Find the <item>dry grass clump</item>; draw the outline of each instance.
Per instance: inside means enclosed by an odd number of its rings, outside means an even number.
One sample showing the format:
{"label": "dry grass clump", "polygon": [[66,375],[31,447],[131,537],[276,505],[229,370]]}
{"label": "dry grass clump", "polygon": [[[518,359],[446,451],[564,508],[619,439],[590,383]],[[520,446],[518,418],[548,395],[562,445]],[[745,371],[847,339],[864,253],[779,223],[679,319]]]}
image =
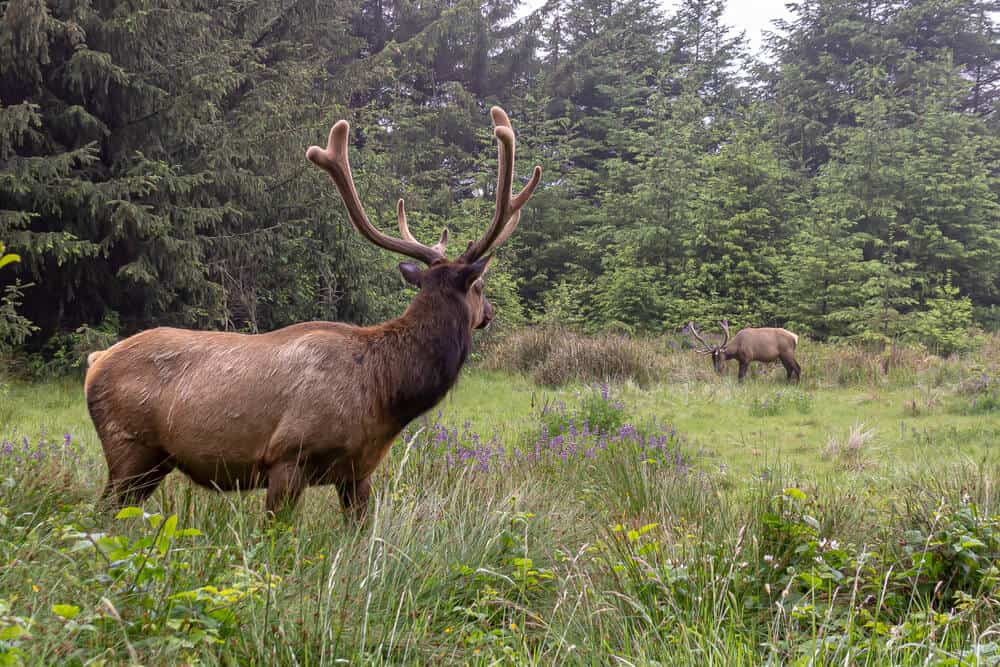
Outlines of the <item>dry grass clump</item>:
{"label": "dry grass clump", "polygon": [[875,429],[865,427],[864,423],[857,423],[850,430],[846,438],[842,439],[832,435],[822,450],[823,458],[835,460],[847,470],[860,471],[874,466],[872,442],[875,436]]}
{"label": "dry grass clump", "polygon": [[508,372],[531,373],[545,361],[560,338],[566,335],[575,335],[556,327],[529,327],[518,330],[490,347],[485,353],[485,366],[491,370],[500,370]]}
{"label": "dry grass clump", "polygon": [[[682,336],[663,336],[655,338],[637,338],[615,333],[585,335],[559,327],[524,327],[491,344],[484,352],[484,366],[490,369],[530,375],[539,385],[558,386],[569,382],[618,381],[631,380],[640,385],[656,382],[710,382],[718,380],[708,359],[692,350],[689,339]],[[796,356],[803,369],[803,386],[864,386],[869,388],[919,384],[935,387],[952,385],[972,377],[973,386],[984,375],[998,375],[997,367],[984,360],[982,351],[1000,343],[1000,335],[993,335],[980,350],[944,358],[933,355],[920,345],[892,345],[882,348],[854,343],[817,343],[800,336]],[[785,373],[779,364],[753,363],[750,377],[770,382],[783,382]],[[726,376],[735,376],[736,361],[726,363]]]}
{"label": "dry grass clump", "polygon": [[833,344],[815,344],[801,339],[797,358],[803,368],[803,376],[808,375],[822,384],[840,386],[873,385],[877,386],[895,382],[910,382],[934,369],[943,377],[947,376],[951,367],[956,366],[956,362],[935,357],[919,346],[893,345],[883,349],[879,349],[864,345],[847,343]]}
{"label": "dry grass clump", "polygon": [[621,335],[609,335],[596,338],[573,336],[567,337],[558,345],[551,348],[548,356],[533,373],[534,381],[545,386],[559,386],[572,381],[603,381],[616,382],[631,380],[642,386],[650,383],[656,378],[655,365],[650,363],[653,359],[638,341]]}
{"label": "dry grass clump", "polygon": [[529,374],[536,383],[546,386],[558,386],[573,382],[620,382],[629,380],[643,386],[663,378],[668,369],[658,341],[639,339],[617,334],[586,336],[565,329],[552,327],[525,328],[513,334],[493,348],[486,358],[485,366],[490,369]]}

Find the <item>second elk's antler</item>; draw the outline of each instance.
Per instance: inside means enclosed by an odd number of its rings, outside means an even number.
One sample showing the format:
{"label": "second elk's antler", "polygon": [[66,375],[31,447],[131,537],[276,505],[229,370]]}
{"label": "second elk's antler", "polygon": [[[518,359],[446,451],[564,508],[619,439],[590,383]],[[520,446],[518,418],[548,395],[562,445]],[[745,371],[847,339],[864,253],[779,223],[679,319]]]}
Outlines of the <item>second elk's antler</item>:
{"label": "second elk's antler", "polygon": [[728,320],[721,320],[720,325],[723,330],[725,335],[725,339],[719,347],[721,348],[725,348],[730,340],[731,336]]}
{"label": "second elk's antler", "polygon": [[714,348],[704,340],[697,330],[694,322],[690,321],[688,325],[688,329],[691,334],[703,345],[703,349],[697,350],[701,354],[713,354]]}
{"label": "second elk's antler", "polygon": [[[349,123],[341,119],[331,129],[326,149],[314,145],[307,150],[306,157],[330,175],[343,199],[352,226],[367,239],[380,247],[421,261],[430,266],[447,260],[445,253],[449,232],[444,228],[437,244],[430,246],[424,245],[415,239],[408,228],[403,198],[398,201],[397,209],[400,238],[391,237],[377,230],[367,218],[354,184],[348,157],[348,145]],[[469,244],[457,261],[472,263],[497,247],[511,235],[518,225],[521,209],[532,195],[540,180],[542,167],[536,165],[530,181],[516,197],[512,197],[512,191],[515,144],[514,134],[508,115],[498,106],[490,108],[498,143],[498,172],[496,198],[496,208],[492,222],[483,237]]]}

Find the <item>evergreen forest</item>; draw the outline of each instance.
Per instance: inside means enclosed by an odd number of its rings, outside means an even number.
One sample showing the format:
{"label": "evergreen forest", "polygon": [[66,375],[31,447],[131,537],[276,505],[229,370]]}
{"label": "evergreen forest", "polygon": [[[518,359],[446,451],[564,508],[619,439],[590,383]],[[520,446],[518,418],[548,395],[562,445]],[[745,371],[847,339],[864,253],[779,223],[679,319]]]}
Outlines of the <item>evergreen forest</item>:
{"label": "evergreen forest", "polygon": [[0,240],[21,259],[0,271],[0,349],[19,348],[51,357],[94,335],[115,338],[160,325],[259,332],[310,319],[372,323],[400,314],[409,298],[391,256],[361,239],[348,225],[343,205],[328,178],[304,158],[306,146],[323,143],[333,121],[348,118],[355,181],[374,224],[394,234],[396,198],[405,196],[412,231],[428,243],[447,225],[454,249],[483,232],[492,214],[497,155],[487,111],[494,103],[508,110],[518,135],[517,181],[525,182],[534,164],[543,166],[543,181],[487,279],[502,326],[552,322],[585,332],[659,334],[698,320],[706,329],[725,317],[736,326],[784,326],[818,340],[912,341],[944,355],[970,346],[978,331],[1000,329],[1000,46],[996,0],[803,0],[790,4],[790,19],[776,22],[759,51],[722,20],[725,0],[550,0],[529,8],[517,0],[5,0],[0,8]]}

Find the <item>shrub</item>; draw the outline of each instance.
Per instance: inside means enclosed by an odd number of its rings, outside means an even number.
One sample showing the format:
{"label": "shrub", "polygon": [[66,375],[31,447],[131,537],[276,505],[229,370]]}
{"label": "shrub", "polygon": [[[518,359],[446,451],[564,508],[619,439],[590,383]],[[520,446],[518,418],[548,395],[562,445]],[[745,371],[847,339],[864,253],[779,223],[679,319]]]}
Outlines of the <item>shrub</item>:
{"label": "shrub", "polygon": [[956,412],[969,415],[987,414],[1000,411],[1000,374],[992,374],[988,372],[984,372],[960,384],[959,391],[967,397],[958,404]]}
{"label": "shrub", "polygon": [[977,345],[977,337],[972,333],[973,321],[973,308],[971,300],[968,296],[960,296],[958,287],[952,286],[950,274],[946,283],[938,288],[935,298],[928,298],[926,310],[914,313],[911,317],[910,336],[944,356],[968,350]]}
{"label": "shrub", "polygon": [[20,346],[37,328],[31,321],[18,313],[17,309],[23,296],[23,289],[29,285],[22,285],[19,281],[5,287],[4,293],[0,298],[0,352],[9,351],[13,348]]}
{"label": "shrub", "polygon": [[[17,313],[17,308],[20,304],[24,287],[19,281],[6,287],[3,295],[0,299],[0,352],[21,345],[37,328],[27,319]],[[0,241],[0,268],[13,263],[21,261],[18,255],[5,253],[5,245]]]}
{"label": "shrub", "polygon": [[521,330],[496,346],[488,357],[486,366],[491,369],[530,374],[536,383],[546,386],[559,386],[572,382],[619,382],[630,380],[641,385],[646,385],[659,378],[665,370],[664,358],[658,342],[611,334],[589,337],[556,327],[536,327]]}
{"label": "shrub", "polygon": [[641,344],[634,339],[618,335],[606,335],[598,338],[575,336],[564,339],[563,343],[553,348],[545,361],[533,373],[533,378],[538,384],[555,387],[574,381],[590,382],[595,381],[619,382],[631,380],[640,385],[648,385],[657,375],[649,357]]}
{"label": "shrub", "polygon": [[87,357],[92,352],[106,349],[115,343],[119,336],[119,321],[117,313],[112,311],[97,325],[92,327],[86,324],[82,325],[72,332],[57,334],[51,337],[45,347],[44,354],[32,356],[30,362],[32,374],[36,377],[55,377],[78,374],[85,370]]}
{"label": "shrub", "polygon": [[490,369],[519,373],[531,373],[544,362],[559,338],[570,334],[566,331],[555,327],[530,327],[518,331],[493,347],[488,353],[486,365]]}
{"label": "shrub", "polygon": [[539,420],[545,431],[550,434],[566,433],[571,427],[579,427],[595,433],[610,433],[619,429],[628,419],[623,403],[612,398],[607,383],[586,389],[581,396],[579,407],[575,410],[567,410],[565,402],[547,402],[542,405],[539,415]]}

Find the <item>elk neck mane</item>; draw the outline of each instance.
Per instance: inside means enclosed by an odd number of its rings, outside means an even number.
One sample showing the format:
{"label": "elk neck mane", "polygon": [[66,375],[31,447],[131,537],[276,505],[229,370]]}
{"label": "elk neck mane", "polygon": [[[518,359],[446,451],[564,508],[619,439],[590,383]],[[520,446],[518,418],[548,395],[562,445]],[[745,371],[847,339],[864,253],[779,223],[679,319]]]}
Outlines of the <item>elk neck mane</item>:
{"label": "elk neck mane", "polygon": [[436,405],[454,385],[471,349],[472,339],[470,316],[467,306],[459,293],[449,291],[421,292],[413,300],[403,315],[371,329],[370,350],[387,373],[382,395],[389,412],[401,428],[418,416]]}

